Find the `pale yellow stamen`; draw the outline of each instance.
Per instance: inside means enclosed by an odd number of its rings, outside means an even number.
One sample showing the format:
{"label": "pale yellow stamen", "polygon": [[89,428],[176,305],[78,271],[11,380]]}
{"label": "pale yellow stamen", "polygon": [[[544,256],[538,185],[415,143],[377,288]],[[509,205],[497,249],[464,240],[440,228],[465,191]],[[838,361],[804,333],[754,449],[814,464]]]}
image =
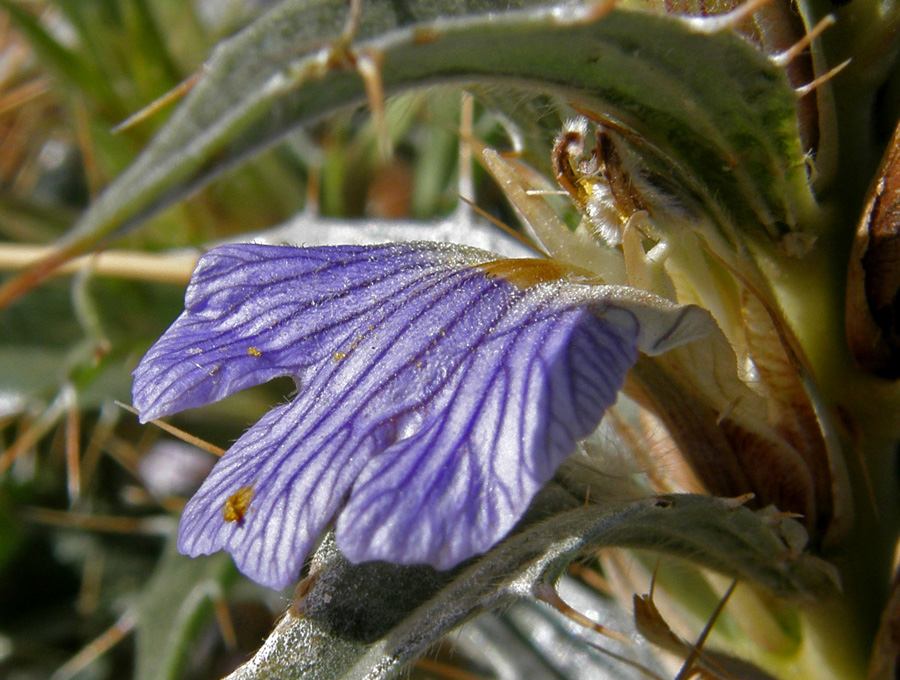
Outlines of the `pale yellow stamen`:
{"label": "pale yellow stamen", "polygon": [[555,260],[540,258],[523,258],[498,260],[478,265],[491,278],[501,278],[522,289],[526,289],[537,284],[561,279],[582,278],[593,279],[593,274],[587,270]]}

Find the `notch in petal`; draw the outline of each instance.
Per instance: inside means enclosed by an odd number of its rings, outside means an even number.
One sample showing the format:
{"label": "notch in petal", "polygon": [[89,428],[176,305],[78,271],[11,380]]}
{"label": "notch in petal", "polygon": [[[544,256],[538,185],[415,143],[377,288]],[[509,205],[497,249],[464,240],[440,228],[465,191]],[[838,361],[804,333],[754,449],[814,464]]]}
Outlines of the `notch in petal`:
{"label": "notch in petal", "polygon": [[415,242],[367,247],[294,248],[236,244],[216,249],[202,259],[187,294],[185,312],[148,353],[135,372],[134,400],[144,420],[209,402],[278,375],[292,375],[300,387],[292,403],[273,409],[230,448],[184,511],[179,548],[191,556],[227,549],[243,572],[262,584],[280,588],[294,580],[319,534],[336,518],[338,546],[354,561],[378,559],[448,568],[491,547],[513,527],[535,494],[580,440],[594,429],[613,401],[640,349],[654,353],[704,334],[712,320],[698,308],[681,308],[644,293],[621,287],[590,285],[587,273],[549,260],[504,260],[480,250]]}

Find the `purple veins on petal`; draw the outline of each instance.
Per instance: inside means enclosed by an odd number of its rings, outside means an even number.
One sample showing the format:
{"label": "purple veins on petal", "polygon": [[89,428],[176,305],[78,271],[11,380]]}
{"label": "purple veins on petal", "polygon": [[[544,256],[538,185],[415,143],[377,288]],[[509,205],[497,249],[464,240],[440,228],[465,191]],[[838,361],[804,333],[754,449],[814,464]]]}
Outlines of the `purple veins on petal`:
{"label": "purple veins on petal", "polygon": [[292,402],[272,409],[230,448],[183,511],[178,547],[190,556],[228,550],[244,574],[276,589],[292,582],[322,531],[334,521],[338,546],[351,561],[383,560],[448,568],[491,547],[513,527],[535,494],[614,401],[639,348],[655,352],[697,335],[684,309],[645,296],[637,301],[624,289],[570,282],[566,266],[549,261],[503,260],[480,250],[424,243],[297,248],[243,244],[219,247],[202,257],[187,292],[185,312],[148,352],[135,372],[134,401],[144,421],[211,402],[277,376],[292,375],[299,387]]}

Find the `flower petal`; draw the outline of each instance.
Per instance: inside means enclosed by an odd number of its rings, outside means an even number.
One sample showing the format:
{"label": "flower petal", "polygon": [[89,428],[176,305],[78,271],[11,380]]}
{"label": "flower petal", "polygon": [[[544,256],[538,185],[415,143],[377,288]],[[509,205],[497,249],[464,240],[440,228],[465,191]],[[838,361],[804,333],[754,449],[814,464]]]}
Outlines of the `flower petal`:
{"label": "flower petal", "polygon": [[242,436],[218,463],[184,510],[179,529],[178,550],[192,557],[224,549],[232,555],[238,568],[258,583],[280,589],[297,578],[304,559],[336,512],[360,468],[384,441],[378,441],[378,432],[361,439],[354,437],[352,424],[334,422],[316,427],[316,414],[309,414],[309,400],[299,400],[272,410]]}
{"label": "flower petal", "polygon": [[475,249],[416,243],[366,247],[290,248],[237,244],[213,250],[202,259],[186,297],[186,311],[150,351],[135,372],[134,400],[144,420],[208,402],[277,375],[292,374],[300,386],[293,403],[275,408],[232,446],[184,510],[178,547],[191,556],[227,549],[243,572],[260,583],[280,588],[295,578],[319,534],[336,516],[338,544],[350,559],[426,562],[443,569],[489,548],[506,534],[578,440],[593,430],[613,400],[640,348],[654,353],[702,333],[708,318],[695,308],[681,308],[624,288],[576,283],[580,274],[549,260],[504,260]]}
{"label": "flower petal", "polygon": [[514,311],[477,343],[432,402],[433,415],[416,433],[395,443],[370,461],[362,471],[337,522],[337,544],[350,561],[383,560],[408,563],[426,562],[444,570],[495,545],[522,516],[535,493],[551,478],[559,464],[574,451],[576,441],[594,431],[606,409],[613,404],[626,372],[636,358],[636,324],[606,322],[583,310],[540,307],[527,297],[517,304],[531,312],[523,319]]}
{"label": "flower petal", "polygon": [[446,263],[423,257],[418,248],[406,245],[301,248],[237,244],[218,247],[201,257],[186,295],[185,311],[148,352],[134,372],[133,400],[144,422],[188,408],[199,407],[279,376],[291,375],[299,379],[305,368],[335,356],[352,344],[363,316],[367,324],[378,319],[397,292],[421,275],[447,268]]}

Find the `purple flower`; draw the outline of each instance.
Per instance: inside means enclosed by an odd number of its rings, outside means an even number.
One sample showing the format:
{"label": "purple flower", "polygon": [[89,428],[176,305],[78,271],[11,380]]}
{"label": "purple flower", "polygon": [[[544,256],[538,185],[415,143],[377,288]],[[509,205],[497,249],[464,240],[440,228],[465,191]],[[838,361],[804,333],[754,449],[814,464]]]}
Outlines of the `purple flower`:
{"label": "purple flower", "polygon": [[489,549],[513,527],[537,492],[582,438],[592,432],[616,396],[639,349],[654,353],[698,336],[708,319],[698,308],[676,306],[630,288],[588,284],[588,274],[551,260],[507,260],[475,249],[426,243],[300,248],[242,244],[218,247],[201,258],[186,294],[185,311],[149,351],[135,371],[134,402],[145,421],[219,400],[239,390],[285,374],[294,377],[298,391],[291,402],[273,408],[229,449],[185,508],[179,532],[179,550],[193,556],[227,549],[243,572],[259,583],[280,589],[294,580],[321,532],[334,520],[338,546],[350,561],[385,560],[397,563],[429,563],[442,570]]}

